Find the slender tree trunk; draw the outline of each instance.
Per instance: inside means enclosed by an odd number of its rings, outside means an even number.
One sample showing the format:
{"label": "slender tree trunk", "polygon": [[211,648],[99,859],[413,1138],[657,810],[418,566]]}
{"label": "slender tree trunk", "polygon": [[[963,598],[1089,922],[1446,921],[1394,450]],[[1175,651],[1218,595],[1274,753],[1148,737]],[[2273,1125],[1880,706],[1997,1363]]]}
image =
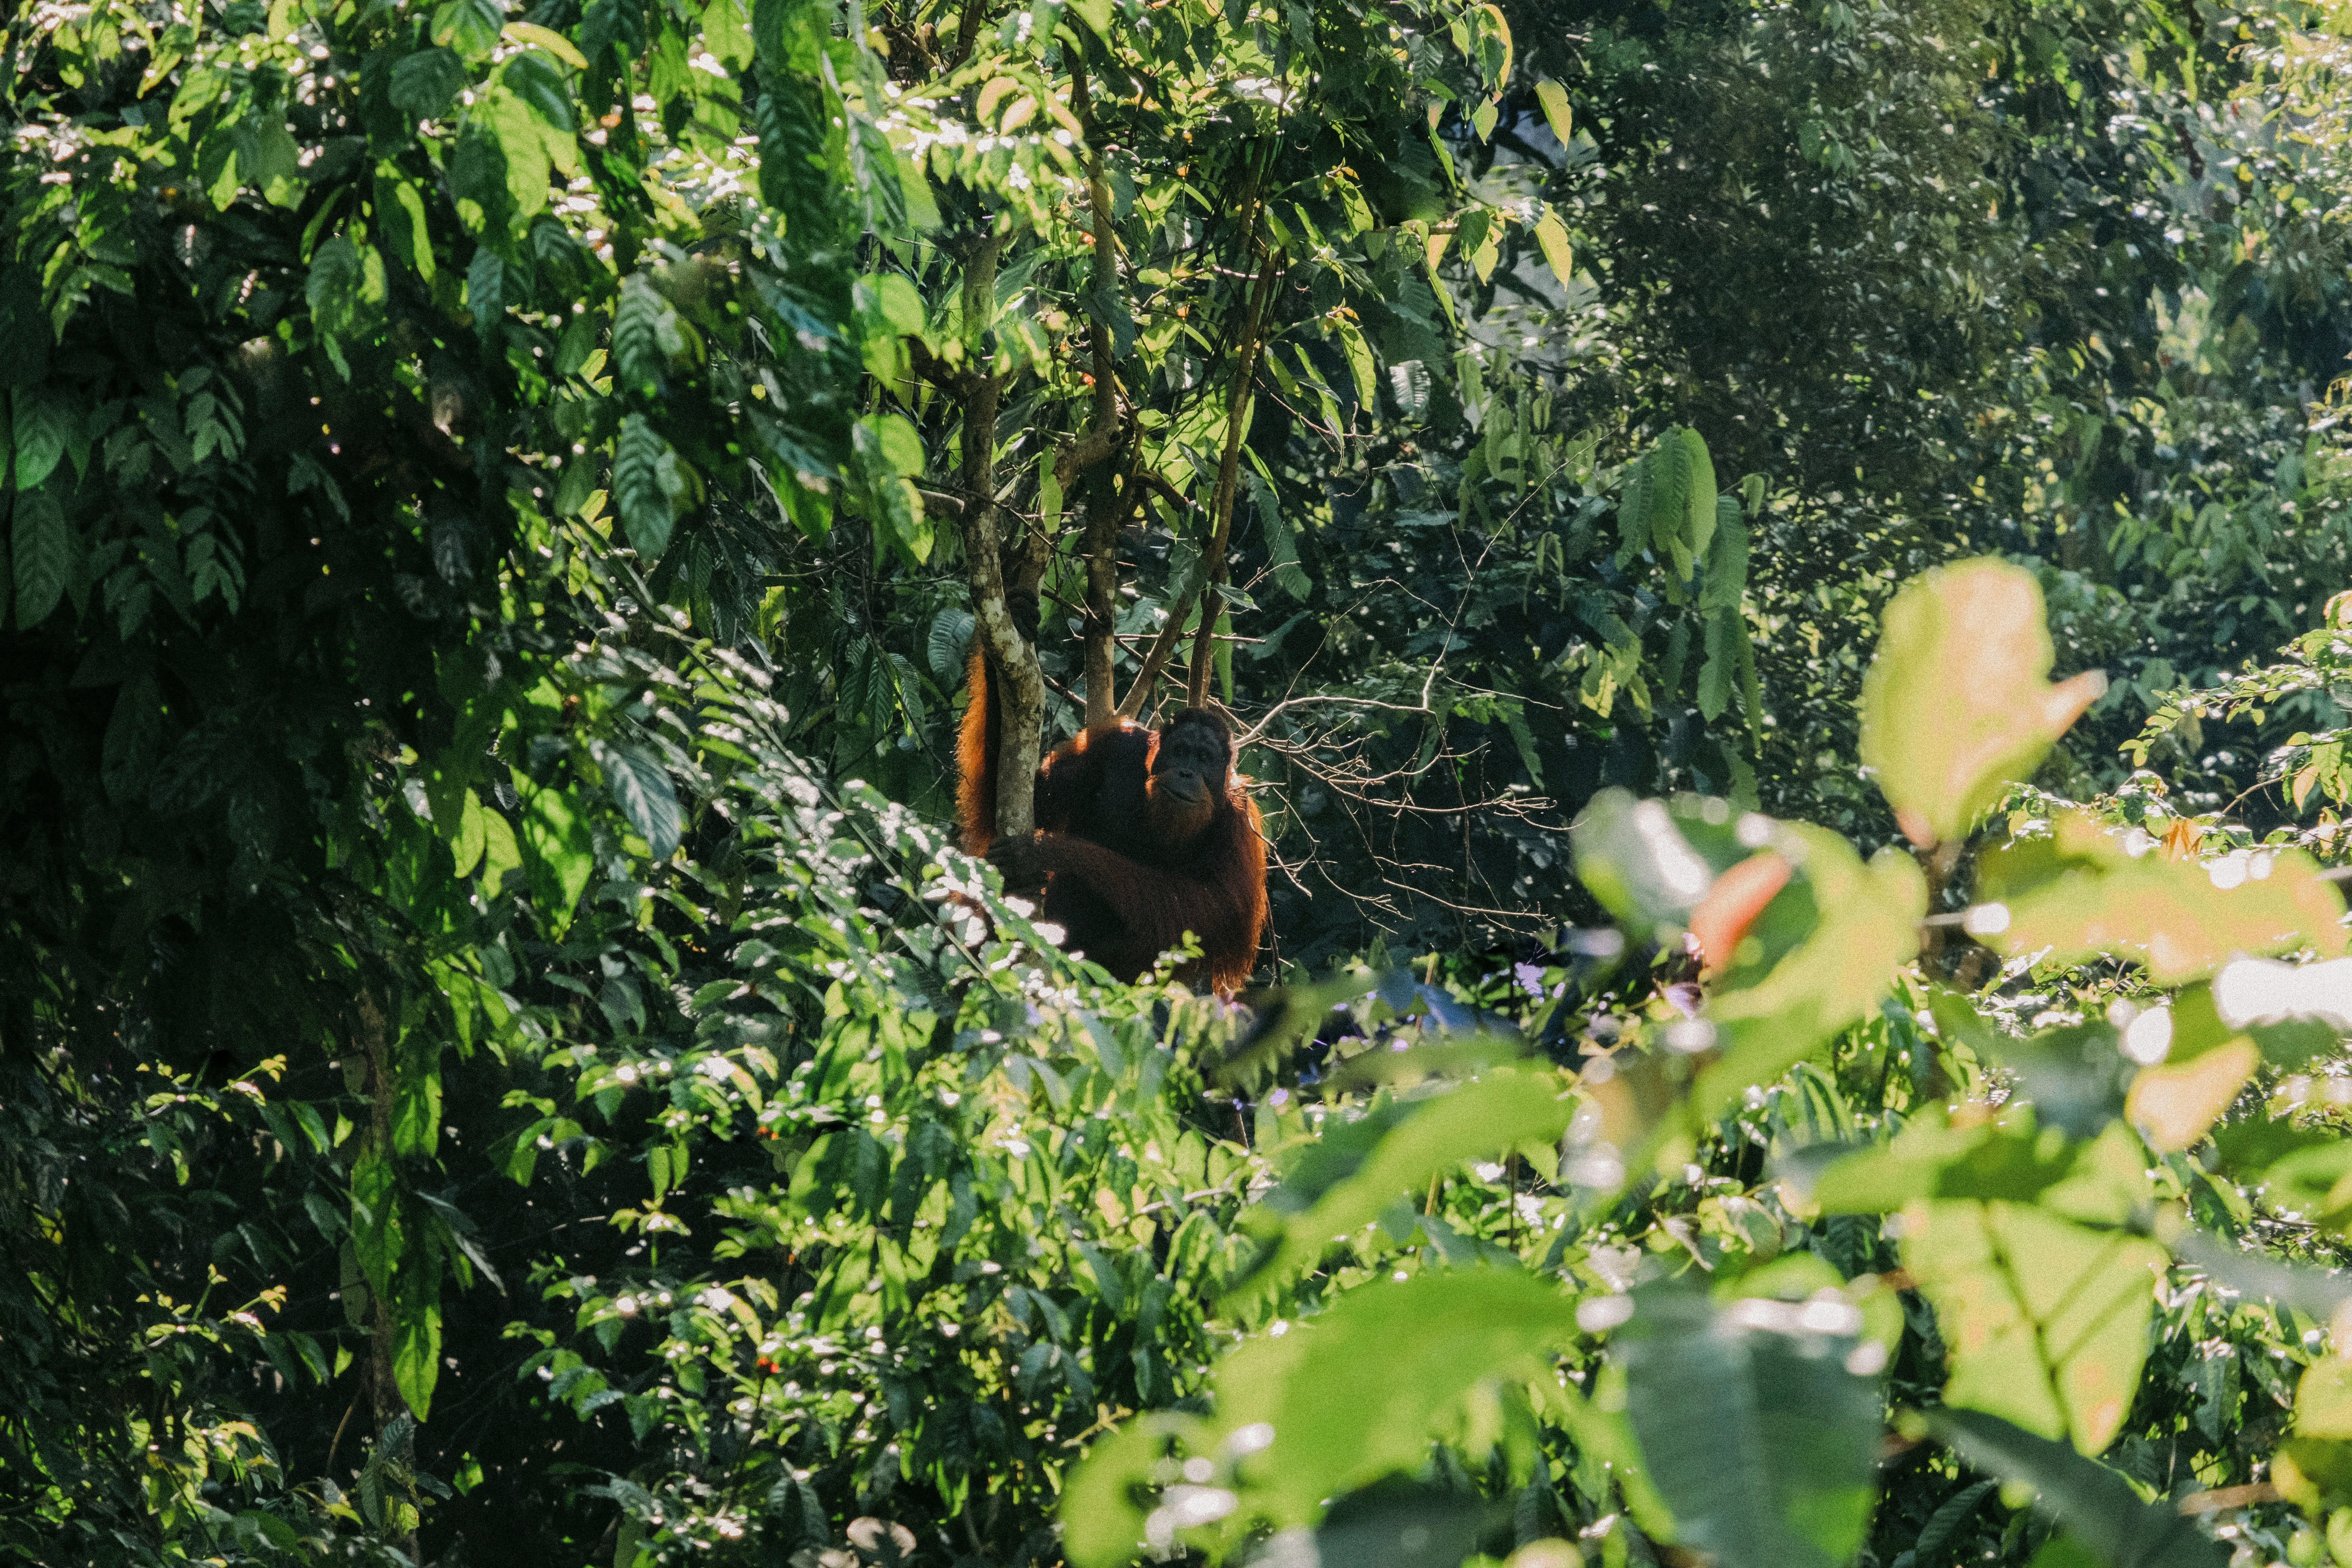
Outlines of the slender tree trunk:
{"label": "slender tree trunk", "polygon": [[1094,382],[1089,430],[1057,463],[1057,477],[1066,490],[1071,474],[1083,470],[1087,479],[1087,529],[1084,542],[1087,578],[1084,655],[1087,726],[1092,730],[1117,722],[1115,683],[1118,533],[1137,484],[1131,470],[1124,488],[1114,488],[1111,458],[1124,428],[1117,382],[1115,330],[1105,315],[1127,310],[1119,283],[1113,205],[1097,151],[1087,75],[1073,66],[1072,110],[1086,130],[1087,187],[1094,247],[1091,283],[1095,316],[1089,331]]}
{"label": "slender tree trunk", "polygon": [[[373,994],[362,990],[355,1006],[359,1042],[368,1069],[369,1117],[361,1154],[386,1161],[393,1159],[391,1126],[395,1083],[388,1055],[386,1019]],[[368,1385],[378,1445],[397,1417],[411,1414],[394,1374],[394,1322],[385,1292],[370,1289]],[[411,1531],[399,1536],[397,1542],[412,1562],[420,1561],[416,1535]]]}
{"label": "slender tree trunk", "polygon": [[1188,687],[1188,703],[1195,708],[1205,703],[1215,647],[1215,630],[1230,541],[1232,515],[1237,489],[1240,450],[1250,406],[1264,312],[1281,268],[1281,252],[1269,256],[1250,293],[1229,398],[1228,419],[1214,494],[1213,530],[1204,560],[1205,574],[1201,599],[1201,617],[1192,653]]}
{"label": "slender tree trunk", "polygon": [[[1024,837],[1033,830],[1034,776],[1040,755],[1045,687],[1030,628],[1018,626],[1009,601],[994,449],[1003,383],[992,371],[990,330],[994,311],[995,276],[1003,239],[994,233],[981,240],[965,262],[962,301],[967,369],[958,386],[965,400],[961,482],[968,497],[961,527],[977,633],[995,677],[991,699],[999,705],[1001,746],[996,762],[996,831],[1000,837]],[[1024,550],[1014,582],[1034,595],[1037,578],[1025,581],[1029,552]]]}

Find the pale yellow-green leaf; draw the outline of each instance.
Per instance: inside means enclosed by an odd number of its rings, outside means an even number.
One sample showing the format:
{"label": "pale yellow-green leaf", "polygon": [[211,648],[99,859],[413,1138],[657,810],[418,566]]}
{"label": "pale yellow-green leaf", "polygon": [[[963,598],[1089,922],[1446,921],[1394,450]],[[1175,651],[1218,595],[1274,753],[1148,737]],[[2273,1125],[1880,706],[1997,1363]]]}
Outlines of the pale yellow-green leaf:
{"label": "pale yellow-green leaf", "polygon": [[1534,228],[1535,235],[1547,264],[1563,288],[1571,288],[1573,258],[1568,234],[1559,217],[1549,204],[1545,204]]}
{"label": "pale yellow-green leaf", "polygon": [[2252,1038],[2242,1037],[2187,1061],[2146,1068],[2136,1076],[2126,1095],[2126,1118],[2143,1131],[2150,1146],[2159,1152],[2181,1152],[2197,1143],[2232,1101],[2261,1060],[2261,1050]]}
{"label": "pale yellow-green leaf", "polygon": [[1945,1402],[1997,1415],[2041,1436],[2067,1439],[2084,1455],[2095,1456],[2113,1443],[2133,1399],[2145,1357],[2155,1287],[2170,1260],[2164,1247],[2143,1237],[2075,1224],[2041,1208],[2007,1203],[1943,1202],[1916,1203],[1905,1211],[1904,1264],[1935,1308],[1952,1360]]}
{"label": "pale yellow-green leaf", "polygon": [[1378,395],[1376,363],[1370,348],[1360,328],[1352,321],[1342,320],[1337,327],[1349,368],[1359,403],[1369,412],[1378,407]]}
{"label": "pale yellow-green leaf", "polygon": [[2005,783],[2028,778],[2052,744],[2104,689],[2104,679],[2093,671],[2053,685],[2046,679],[2055,654],[2045,626],[2042,592],[2031,574],[1996,559],[1980,559],[1928,573],[1905,587],[1888,607],[1879,647],[1864,679],[1860,750],[1906,835],[1922,847],[1961,837],[1998,796]]}
{"label": "pale yellow-green leaf", "polygon": [[2175,985],[2211,973],[2237,954],[2275,952],[2312,944],[2331,954],[2341,950],[2342,900],[2308,856],[2297,850],[2247,850],[2210,863],[2172,859],[2152,847],[2135,857],[2128,845],[2085,816],[2066,813],[2054,821],[2050,836],[2013,845],[1985,856],[1978,891],[1985,903],[1975,922],[1982,940],[2011,957],[2048,951],[2051,960],[2064,963],[2105,953],[2139,959],[2159,984]]}
{"label": "pale yellow-green leaf", "polygon": [[1570,101],[1565,89],[1558,82],[1547,78],[1538,80],[1535,85],[1535,92],[1543,115],[1553,134],[1564,146],[1570,142],[1571,134],[1571,117]]}
{"label": "pale yellow-green leaf", "polygon": [[572,41],[555,30],[532,23],[517,21],[506,24],[501,35],[517,44],[543,50],[576,70],[586,69],[588,60]]}

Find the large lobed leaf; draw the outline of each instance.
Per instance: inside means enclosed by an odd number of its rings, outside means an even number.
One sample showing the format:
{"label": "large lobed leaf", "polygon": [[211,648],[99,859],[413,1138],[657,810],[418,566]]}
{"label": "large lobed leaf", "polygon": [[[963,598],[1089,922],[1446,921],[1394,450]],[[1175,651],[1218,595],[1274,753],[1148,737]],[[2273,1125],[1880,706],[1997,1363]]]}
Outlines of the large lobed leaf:
{"label": "large lobed leaf", "polygon": [[1959,838],[1994,802],[2005,783],[2028,777],[2054,742],[2105,689],[2104,677],[2090,671],[2053,685],[2047,679],[2055,653],[2044,624],[2042,591],[2029,572],[1985,558],[1931,572],[1906,585],[1887,608],[1880,646],[1864,681],[1860,750],[1906,835],[1922,847]]}

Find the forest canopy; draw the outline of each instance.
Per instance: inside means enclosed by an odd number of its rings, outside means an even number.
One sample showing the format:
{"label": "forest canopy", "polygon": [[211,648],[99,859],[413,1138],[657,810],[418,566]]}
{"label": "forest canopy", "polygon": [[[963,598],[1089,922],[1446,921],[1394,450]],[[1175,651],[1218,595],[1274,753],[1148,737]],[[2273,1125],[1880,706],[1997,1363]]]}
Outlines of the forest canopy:
{"label": "forest canopy", "polygon": [[2352,1565],[2352,970],[2346,929],[2352,690],[2352,152],[2339,6],[2159,0],[39,0],[0,30],[0,1560],[28,1564],[1361,1565],[1387,1568],[2148,1568]]}

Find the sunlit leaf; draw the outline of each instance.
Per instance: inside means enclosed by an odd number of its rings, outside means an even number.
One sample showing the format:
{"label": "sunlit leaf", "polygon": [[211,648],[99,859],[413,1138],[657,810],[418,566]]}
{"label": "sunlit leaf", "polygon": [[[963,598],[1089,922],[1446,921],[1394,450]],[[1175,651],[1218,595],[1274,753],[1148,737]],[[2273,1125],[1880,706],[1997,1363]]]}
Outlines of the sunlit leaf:
{"label": "sunlit leaf", "polygon": [[2067,1439],[2086,1456],[2101,1452],[2114,1440],[2133,1399],[2145,1357],[2155,1287],[2169,1260],[2163,1247],[2126,1231],[2093,1229],[2042,1209],[2003,1202],[1930,1201],[1905,1210],[1904,1263],[1933,1304],[1953,1359],[1946,1402],[2002,1417],[2040,1436]]}
{"label": "sunlit leaf", "polygon": [[[2207,863],[2176,861],[2153,852],[2134,856],[2124,840],[2083,814],[2058,816],[2049,836],[2013,844],[1984,857],[1979,879],[1980,911],[1972,921],[1980,938],[2008,956],[2042,953],[2061,963],[2116,952],[2140,958],[2158,984],[2174,984],[2210,973],[2234,956],[2310,944],[2340,951],[2343,901],[2306,854],[2292,849],[2256,849]],[[2275,1012],[2296,1010],[2283,999]]]}
{"label": "sunlit leaf", "polygon": [[1906,586],[1887,608],[1879,648],[1864,678],[1860,749],[1906,834],[1922,847],[1961,837],[1994,801],[2006,782],[2028,778],[2050,746],[2104,689],[2104,678],[2090,672],[2053,686],[2046,678],[2056,656],[2043,623],[2042,592],[2030,573],[1990,558],[1933,571]]}

